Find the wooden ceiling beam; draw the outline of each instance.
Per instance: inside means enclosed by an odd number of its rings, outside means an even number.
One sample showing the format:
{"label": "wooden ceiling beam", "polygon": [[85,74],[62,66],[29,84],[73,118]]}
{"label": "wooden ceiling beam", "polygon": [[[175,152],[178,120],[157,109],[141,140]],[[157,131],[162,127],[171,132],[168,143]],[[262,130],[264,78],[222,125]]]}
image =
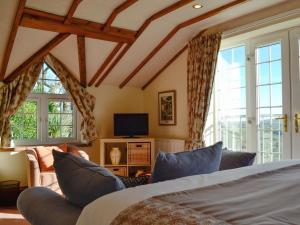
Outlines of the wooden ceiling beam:
{"label": "wooden ceiling beam", "polygon": [[77,36],[77,40],[78,54],[79,63],[80,77],[80,82],[83,87],[86,87],[86,61],[85,38],[84,36]]}
{"label": "wooden ceiling beam", "polygon": [[18,27],[21,20],[22,15],[25,7],[26,0],[19,0],[19,4],[17,9],[13,24],[11,29],[9,38],[6,47],[2,61],[0,75],[0,80],[2,81],[4,79],[8,64],[12,50],[17,33]]}
{"label": "wooden ceiling beam", "polygon": [[26,69],[34,63],[41,58],[45,56],[55,47],[69,36],[71,34],[59,34],[44,46],[35,53],[19,66],[5,79],[5,82],[9,82],[13,80],[18,76],[23,73]]}
{"label": "wooden ceiling beam", "polygon": [[181,50],[176,53],[176,55],[171,58],[157,73],[142,87],[142,90],[145,90],[159,75],[172,63],[187,49],[187,45],[185,45]]}
{"label": "wooden ceiling beam", "polygon": [[227,9],[228,9],[237,5],[245,2],[249,0],[236,0],[234,1],[229,3],[198,16],[194,18],[188,20],[178,25],[160,42],[147,56],[131,73],[127,76],[119,86],[121,88],[122,88],[140,71],[159,51],[179,30],[186,27],[198,22],[202,21],[220,13]]}
{"label": "wooden ceiling beam", "polygon": [[[179,0],[179,1],[161,10],[154,14],[145,21],[139,29],[136,35],[136,38],[137,40],[144,31],[153,21],[158,19],[182,7],[194,1],[195,0]],[[102,77],[106,78],[113,69],[123,57],[127,52],[133,44],[134,42],[128,44],[127,45],[121,52],[117,57],[110,65],[108,69],[106,70]],[[98,87],[100,85],[99,83]]]}
{"label": "wooden ceiling beam", "polygon": [[103,40],[114,42],[121,42],[128,43],[132,42],[135,38],[125,35],[121,35],[111,34],[108,32],[104,32],[100,30],[97,30],[93,28],[78,24],[79,25],[75,25],[71,23],[69,24],[65,24],[56,20],[45,18],[38,16],[34,16],[26,14],[24,14],[21,21],[21,26],[48,31],[62,33],[68,33],[77,35],[84,36],[91,38]]}
{"label": "wooden ceiling beam", "polygon": [[53,14],[44,12],[37,10],[25,8],[20,24],[21,26],[38,29],[62,33],[69,33],[88,37],[98,39],[116,42],[122,42],[126,43],[134,41],[136,33],[137,32],[126,29],[111,27],[106,31],[102,31],[101,29],[104,25],[100,23],[97,23],[81,19],[75,18],[68,19],[69,23],[67,24],[64,23],[65,17],[60,16]]}
{"label": "wooden ceiling beam", "polygon": [[[23,13],[34,16],[38,16],[49,19],[55,20],[60,22],[64,22],[65,21],[65,17],[50,13],[49,13],[42,11],[29,8],[25,8]],[[72,17],[74,18],[69,19],[70,23],[70,24],[84,26],[94,30],[101,30],[104,26],[104,24],[99,23]],[[127,29],[115,27],[109,27],[106,32],[117,35],[123,35],[130,36],[134,38],[138,32]]]}
{"label": "wooden ceiling beam", "polygon": [[126,9],[138,1],[139,0],[126,0],[125,2],[113,10],[113,11],[107,20],[104,27],[103,28],[104,31],[108,29],[111,25],[115,19],[118,15],[119,14]]}
{"label": "wooden ceiling beam", "polygon": [[[120,43],[116,45],[116,46],[105,60],[95,74],[90,81],[88,85],[88,86],[92,86],[96,81],[105,69],[107,66],[116,55],[119,51],[120,49],[123,45],[123,43]],[[98,83],[100,84],[104,79],[106,77],[102,76],[96,85],[96,87]]]}
{"label": "wooden ceiling beam", "polygon": [[64,22],[65,24],[69,24],[71,23],[71,19],[73,16],[77,8],[82,1],[83,0],[73,0],[73,1],[69,10],[65,18]]}

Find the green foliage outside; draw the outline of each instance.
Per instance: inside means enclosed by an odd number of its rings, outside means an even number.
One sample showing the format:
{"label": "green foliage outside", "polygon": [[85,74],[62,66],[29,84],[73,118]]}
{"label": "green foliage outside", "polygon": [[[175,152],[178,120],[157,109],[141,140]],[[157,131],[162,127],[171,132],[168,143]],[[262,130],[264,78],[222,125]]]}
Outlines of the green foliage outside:
{"label": "green foliage outside", "polygon": [[35,101],[29,101],[31,100],[27,101],[23,104],[15,115],[11,117],[12,133],[13,139],[16,140],[28,140],[37,139],[37,118],[36,114],[37,108],[37,102]]}

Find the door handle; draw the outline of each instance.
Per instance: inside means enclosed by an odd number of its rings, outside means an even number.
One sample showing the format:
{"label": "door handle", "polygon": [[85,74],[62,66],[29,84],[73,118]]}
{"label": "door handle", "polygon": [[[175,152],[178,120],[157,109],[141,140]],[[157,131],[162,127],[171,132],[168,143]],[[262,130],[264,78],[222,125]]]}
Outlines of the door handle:
{"label": "door handle", "polygon": [[285,114],[281,117],[274,118],[278,120],[283,120],[284,130],[286,132],[288,132],[288,118],[287,114]]}
{"label": "door handle", "polygon": [[300,114],[298,113],[296,113],[294,117],[295,127],[295,132],[298,133],[299,133],[299,128]]}

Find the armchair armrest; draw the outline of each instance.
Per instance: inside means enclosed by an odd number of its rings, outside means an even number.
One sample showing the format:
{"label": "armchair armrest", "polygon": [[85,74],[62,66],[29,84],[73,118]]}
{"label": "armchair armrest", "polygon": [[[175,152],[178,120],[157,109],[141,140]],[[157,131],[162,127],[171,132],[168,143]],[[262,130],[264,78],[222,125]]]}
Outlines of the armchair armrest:
{"label": "armchair armrest", "polygon": [[74,205],[69,202],[62,196],[45,187],[35,187],[33,188],[29,188],[23,191],[18,198],[17,202],[17,206],[22,215],[33,225],[75,225],[80,214],[82,209]]}
{"label": "armchair armrest", "polygon": [[25,151],[27,158],[29,162],[29,182],[28,186],[31,187],[37,186],[41,186],[41,182],[40,171],[39,165],[35,151],[32,149],[26,149]]}

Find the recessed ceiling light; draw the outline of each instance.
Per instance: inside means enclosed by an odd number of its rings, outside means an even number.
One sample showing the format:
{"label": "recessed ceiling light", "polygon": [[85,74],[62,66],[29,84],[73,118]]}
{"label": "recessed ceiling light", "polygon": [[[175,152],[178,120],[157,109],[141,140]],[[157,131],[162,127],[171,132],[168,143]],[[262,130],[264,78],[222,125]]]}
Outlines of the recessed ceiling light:
{"label": "recessed ceiling light", "polygon": [[193,7],[195,9],[199,9],[203,7],[203,5],[198,4],[194,4]]}

